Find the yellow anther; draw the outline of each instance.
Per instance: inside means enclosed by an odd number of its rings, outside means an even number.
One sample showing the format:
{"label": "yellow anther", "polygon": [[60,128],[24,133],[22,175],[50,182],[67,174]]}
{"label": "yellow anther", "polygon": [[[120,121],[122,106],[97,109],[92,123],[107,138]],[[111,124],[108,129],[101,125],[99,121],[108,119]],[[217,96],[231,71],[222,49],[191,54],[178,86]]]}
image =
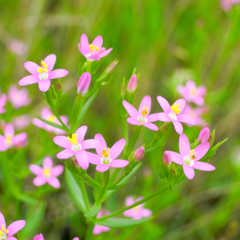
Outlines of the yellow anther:
{"label": "yellow anther", "polygon": [[12,136],[11,135],[7,135],[6,138],[6,140],[7,144],[11,144],[12,140]]}
{"label": "yellow anther", "polygon": [[109,155],[110,152],[110,148],[109,147],[107,152],[105,147],[102,152],[103,157],[108,158],[106,157],[110,157],[110,153]]}
{"label": "yellow anther", "polygon": [[5,233],[9,233],[9,232],[4,226],[4,224],[2,224],[2,229]]}
{"label": "yellow anther", "polygon": [[195,88],[191,90],[190,94],[193,96],[195,96],[197,93],[197,89]]}
{"label": "yellow anther", "polygon": [[179,107],[179,104],[174,103],[171,107],[172,111],[176,112],[175,113],[175,114],[179,114],[181,111],[181,109],[177,107]]}
{"label": "yellow anther", "polygon": [[191,150],[189,153],[191,157],[191,161],[192,160],[196,159],[195,153],[196,154],[195,150]]}
{"label": "yellow anther", "polygon": [[3,233],[0,229],[0,237],[4,236],[3,235]]}
{"label": "yellow anther", "polygon": [[93,52],[95,49],[95,51],[99,51],[100,49],[96,46],[91,44],[89,45],[90,51],[91,52]]}
{"label": "yellow anther", "polygon": [[37,73],[38,72],[41,74],[44,72],[48,73],[48,68],[47,70],[48,65],[43,61],[41,61],[41,63],[42,67],[40,67],[37,69]]}
{"label": "yellow anther", "polygon": [[54,114],[53,116],[52,114],[48,119],[48,121],[53,122],[54,122],[55,118]]}
{"label": "yellow anther", "polygon": [[142,116],[145,117],[148,113],[148,108],[144,106],[141,112]]}
{"label": "yellow anther", "polygon": [[72,138],[68,137],[68,140],[73,144],[77,145],[78,143],[77,138],[77,134],[72,134]]}
{"label": "yellow anther", "polygon": [[49,168],[45,168],[44,167],[43,172],[46,177],[49,177],[51,172],[51,169]]}

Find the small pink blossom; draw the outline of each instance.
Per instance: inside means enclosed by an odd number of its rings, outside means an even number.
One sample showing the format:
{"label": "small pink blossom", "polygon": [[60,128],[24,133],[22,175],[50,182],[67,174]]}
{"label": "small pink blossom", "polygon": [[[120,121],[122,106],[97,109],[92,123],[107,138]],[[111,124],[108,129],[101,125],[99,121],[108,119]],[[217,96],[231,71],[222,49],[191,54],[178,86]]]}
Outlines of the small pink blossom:
{"label": "small pink blossom", "polygon": [[190,80],[188,82],[187,80],[186,86],[179,85],[177,88],[177,90],[187,102],[192,102],[200,106],[203,106],[205,102],[204,98],[203,98],[206,93],[206,88],[205,86],[201,86],[197,87],[194,81]]}
{"label": "small pink blossom", "polygon": [[29,61],[25,62],[24,66],[32,75],[27,76],[23,78],[19,81],[19,85],[22,86],[38,83],[38,84],[40,91],[45,92],[50,88],[51,81],[49,80],[53,79],[65,77],[68,73],[68,71],[63,69],[61,69],[53,70],[56,60],[56,55],[52,54],[46,57],[42,62],[41,60],[41,66],[37,65],[36,63]]}
{"label": "small pink blossom", "polygon": [[[58,135],[61,134],[65,134],[66,132],[62,130],[51,126],[43,122],[39,119],[38,118],[34,118],[32,121],[34,125],[40,128],[42,128],[49,132],[53,132]],[[59,125],[61,125],[61,123],[59,121],[50,110],[51,109],[45,108],[43,108],[41,114],[41,118],[42,118],[51,122],[55,123]],[[67,125],[68,123],[68,117],[66,116],[60,116],[61,119],[64,124]]]}
{"label": "small pink blossom", "polygon": [[26,45],[27,44],[24,44],[21,40],[15,39],[14,39],[10,41],[7,46],[8,46],[9,50],[13,52],[15,54],[21,56],[25,54],[26,54],[26,53],[28,49]]}
{"label": "small pink blossom", "polygon": [[0,94],[0,114],[7,112],[6,111],[6,109],[4,108],[6,104],[7,100],[7,98],[6,94]]}
{"label": "small pink blossom", "polygon": [[208,141],[210,136],[210,129],[207,127],[206,127],[202,129],[200,133],[198,138],[198,142],[199,142],[203,143]]}
{"label": "small pink blossom", "polygon": [[81,76],[78,82],[77,87],[77,91],[78,95],[79,93],[83,95],[85,95],[88,91],[91,81],[91,74],[87,72],[84,72]]}
{"label": "small pink blossom", "polygon": [[33,184],[36,186],[41,186],[47,183],[53,187],[54,188],[58,188],[60,187],[60,183],[58,179],[55,177],[57,177],[63,173],[64,168],[62,165],[58,165],[54,167],[53,166],[53,162],[51,158],[49,157],[45,157],[43,163],[43,168],[39,167],[38,165],[32,164],[29,167],[30,171],[36,175],[38,176],[33,180]]}
{"label": "small pink blossom", "polygon": [[129,103],[126,101],[125,100],[122,102],[124,107],[130,116],[127,120],[128,123],[134,125],[142,125],[154,131],[157,131],[158,129],[158,128],[155,124],[151,123],[158,120],[158,113],[149,115],[151,108],[151,97],[147,95],[143,98],[138,111]]}
{"label": "small pink blossom", "polygon": [[101,144],[96,140],[92,139],[84,140],[85,135],[87,130],[87,126],[82,126],[75,132],[77,133],[72,134],[72,137],[58,136],[54,137],[54,140],[53,138],[55,144],[66,149],[58,153],[57,156],[60,159],[67,159],[72,157],[75,155],[76,158],[78,163],[81,168],[86,169],[89,167],[89,162],[91,162],[91,159],[89,159],[88,154],[85,150],[88,149],[93,149],[99,146]]}
{"label": "small pink blossom", "polygon": [[[152,215],[152,211],[144,208],[145,203],[139,205],[127,210],[124,212],[123,213],[124,216],[129,217],[133,219],[140,219],[146,217],[150,217]],[[135,201],[133,197],[129,196],[128,196],[125,201],[126,206],[129,206],[143,199],[143,197],[138,197]]]}
{"label": "small pink blossom", "polygon": [[127,91],[131,93],[135,91],[137,88],[138,83],[137,79],[137,75],[135,74],[133,74],[130,79],[128,83],[127,90]]}
{"label": "small pink blossom", "polygon": [[229,11],[235,4],[240,3],[240,0],[220,0],[220,2],[221,6],[224,11]]}
{"label": "small pink blossom", "polygon": [[[42,234],[38,234],[40,235],[36,235],[33,239],[34,240],[44,240],[44,238]],[[80,238],[76,237],[72,240],[80,240],[78,239]]]}
{"label": "small pink blossom", "polygon": [[143,158],[145,150],[146,149],[142,146],[136,150],[133,156],[133,158],[136,160],[134,161],[139,161]]}
{"label": "small pink blossom", "polygon": [[24,220],[19,220],[12,223],[7,227],[5,221],[5,219],[2,213],[0,211],[0,239],[5,240],[18,240],[12,235],[14,235],[24,227],[26,223]]}
{"label": "small pink blossom", "polygon": [[[104,232],[107,232],[111,230],[112,229],[106,226],[95,224],[94,226],[93,233],[94,235],[98,235]],[[109,215],[110,213],[111,212],[107,211],[103,213],[103,212],[101,209],[97,215],[97,218],[100,218],[104,216],[105,215]]]}
{"label": "small pink blossom", "polygon": [[16,117],[13,118],[13,123],[15,127],[17,130],[21,130],[27,127],[30,123],[30,116],[26,114]]}
{"label": "small pink blossom", "polygon": [[125,139],[122,139],[115,143],[112,147],[113,148],[108,148],[106,143],[102,135],[100,134],[96,134],[95,136],[95,140],[101,143],[99,145],[96,149],[97,155],[92,153],[87,153],[88,155],[89,161],[93,164],[97,165],[96,170],[100,172],[104,172],[108,170],[111,167],[118,168],[122,168],[128,165],[129,163],[128,161],[124,160],[116,159],[120,154],[123,151],[126,141]]}
{"label": "small pink blossom", "polygon": [[106,49],[102,47],[103,42],[103,38],[100,35],[96,37],[92,43],[93,44],[89,44],[88,37],[85,35],[87,34],[82,34],[80,41],[80,42],[78,45],[78,47],[81,53],[85,56],[87,60],[98,60],[107,55],[112,51],[112,48],[105,50]]}
{"label": "small pink blossom", "polygon": [[210,147],[210,143],[206,142],[202,143],[195,148],[196,149],[191,149],[191,147],[188,139],[186,135],[185,134],[181,134],[179,140],[179,146],[180,154],[175,152],[169,151],[167,151],[171,156],[172,161],[176,163],[176,164],[183,165],[183,170],[187,178],[192,179],[193,179],[195,174],[194,169],[200,170],[203,171],[211,171],[215,170],[215,167],[208,163],[203,162],[199,162],[200,159],[203,158],[208,151]]}
{"label": "small pink blossom", "polygon": [[165,151],[163,155],[163,163],[166,165],[170,166],[172,162],[171,158],[171,154],[170,156],[169,152]]}
{"label": "small pink blossom", "polygon": [[4,135],[0,135],[0,151],[5,151],[15,146],[19,148],[25,146],[27,142],[27,135],[25,132],[15,135],[14,134],[14,128],[13,124],[9,123],[8,123],[4,129]]}
{"label": "small pink blossom", "polygon": [[185,108],[186,102],[184,99],[178,99],[171,107],[170,105],[166,99],[160,96],[158,96],[157,99],[162,108],[164,112],[158,114],[158,119],[163,122],[172,122],[176,131],[178,134],[182,134],[183,130],[183,126],[182,126],[181,122],[189,124],[194,125],[196,124],[195,120],[191,117],[187,115],[183,114],[181,114]]}

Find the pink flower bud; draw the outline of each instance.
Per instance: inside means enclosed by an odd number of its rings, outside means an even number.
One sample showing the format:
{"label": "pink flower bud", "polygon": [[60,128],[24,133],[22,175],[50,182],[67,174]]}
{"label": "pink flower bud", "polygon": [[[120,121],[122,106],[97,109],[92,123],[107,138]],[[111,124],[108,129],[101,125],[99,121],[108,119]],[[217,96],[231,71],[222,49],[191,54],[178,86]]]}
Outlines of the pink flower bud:
{"label": "pink flower bud", "polygon": [[127,90],[129,92],[134,92],[136,89],[138,84],[137,77],[135,74],[133,75],[132,75],[128,83]]}
{"label": "pink flower bud", "polygon": [[171,158],[170,153],[169,154],[166,150],[163,155],[163,163],[166,165],[170,166],[172,162]]}
{"label": "pink flower bud", "polygon": [[136,150],[133,156],[133,158],[136,160],[134,161],[139,161],[143,158],[145,150],[146,149],[142,146]]}
{"label": "pink flower bud", "polygon": [[38,234],[40,235],[36,235],[33,239],[34,240],[44,240],[44,238],[42,234]]}
{"label": "pink flower bud", "polygon": [[108,74],[112,72],[116,66],[118,62],[119,61],[115,61],[111,64],[109,64],[111,65],[107,67],[106,72]]}
{"label": "pink flower bud", "polygon": [[78,82],[77,87],[77,91],[78,95],[79,93],[83,95],[85,95],[88,91],[89,85],[90,87],[91,79],[91,74],[87,72],[84,72],[81,76]]}
{"label": "pink flower bud", "polygon": [[210,129],[206,127],[202,129],[200,133],[198,138],[198,142],[202,141],[200,142],[202,143],[207,142],[209,138],[210,134]]}
{"label": "pink flower bud", "polygon": [[78,239],[80,238],[76,237],[72,240],[80,240]]}

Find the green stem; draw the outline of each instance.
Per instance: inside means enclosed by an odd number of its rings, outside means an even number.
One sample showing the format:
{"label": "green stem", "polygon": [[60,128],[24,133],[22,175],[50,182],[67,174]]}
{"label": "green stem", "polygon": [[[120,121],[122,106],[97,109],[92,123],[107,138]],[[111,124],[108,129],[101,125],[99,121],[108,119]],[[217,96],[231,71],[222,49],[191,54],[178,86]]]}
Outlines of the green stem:
{"label": "green stem", "polygon": [[96,186],[100,188],[102,188],[104,187],[90,177],[86,172],[83,176],[85,178],[91,183]]}
{"label": "green stem", "polygon": [[92,235],[94,226],[94,222],[90,222],[87,230],[85,240],[91,240],[92,239]]}
{"label": "green stem", "polygon": [[79,181],[78,181],[80,189],[81,189],[83,196],[84,201],[88,211],[90,210],[90,205],[86,189],[84,184],[81,180]]}
{"label": "green stem", "polygon": [[122,118],[123,122],[123,137],[125,138],[126,142],[127,145],[128,143],[129,138],[128,140],[129,137],[128,134],[128,130],[126,118]]}
{"label": "green stem", "polygon": [[91,75],[91,65],[92,61],[87,60],[87,70],[86,68],[87,72],[89,72]]}

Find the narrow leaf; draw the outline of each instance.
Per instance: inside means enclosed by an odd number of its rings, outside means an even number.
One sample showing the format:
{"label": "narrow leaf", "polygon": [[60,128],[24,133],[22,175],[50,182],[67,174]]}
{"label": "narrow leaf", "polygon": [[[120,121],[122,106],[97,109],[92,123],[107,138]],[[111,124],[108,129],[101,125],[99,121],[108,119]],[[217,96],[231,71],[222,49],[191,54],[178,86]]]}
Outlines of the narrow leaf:
{"label": "narrow leaf", "polygon": [[65,131],[65,128],[64,128],[60,125],[52,122],[44,119],[40,117],[37,117],[38,119],[51,126]]}
{"label": "narrow leaf", "polygon": [[89,212],[88,212],[84,215],[86,218],[90,218],[95,217],[100,210],[101,208],[101,204],[95,205],[95,203]]}

